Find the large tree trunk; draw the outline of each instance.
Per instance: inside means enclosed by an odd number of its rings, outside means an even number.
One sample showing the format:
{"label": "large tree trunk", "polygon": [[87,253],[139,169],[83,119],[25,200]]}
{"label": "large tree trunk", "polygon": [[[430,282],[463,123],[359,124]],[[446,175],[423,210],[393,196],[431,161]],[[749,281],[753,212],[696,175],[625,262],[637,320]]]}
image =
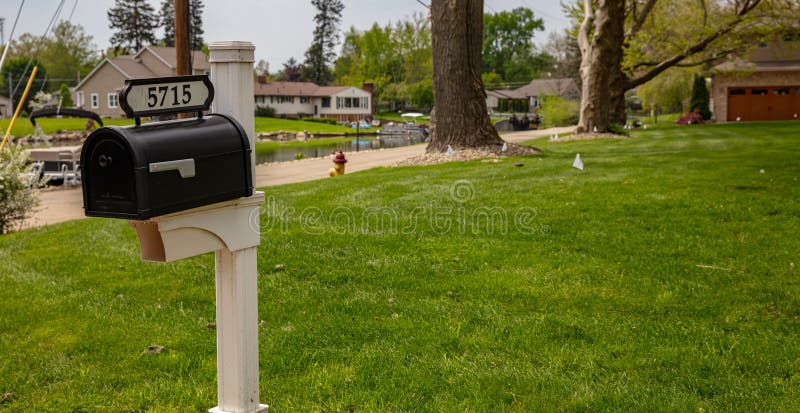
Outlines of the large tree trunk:
{"label": "large tree trunk", "polygon": [[431,0],[433,60],[434,108],[432,115],[432,131],[427,152],[444,152],[450,144],[454,148],[477,147],[503,143],[492,124],[486,108],[486,95],[481,77],[481,68],[483,25],[483,0]]}
{"label": "large tree trunk", "polygon": [[609,125],[624,118],[624,79],[621,68],[623,50],[625,11],[625,0],[600,0],[595,9],[592,0],[584,0],[584,9],[585,17],[579,31],[578,38],[582,57],[581,66],[582,94],[578,132],[583,133],[596,131],[601,132],[607,131]]}

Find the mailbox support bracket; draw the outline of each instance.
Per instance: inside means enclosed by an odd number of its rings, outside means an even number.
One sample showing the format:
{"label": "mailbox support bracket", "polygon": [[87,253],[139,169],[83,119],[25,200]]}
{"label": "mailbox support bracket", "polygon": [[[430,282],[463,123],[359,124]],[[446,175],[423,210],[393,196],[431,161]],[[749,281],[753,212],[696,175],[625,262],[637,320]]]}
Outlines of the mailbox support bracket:
{"label": "mailbox support bracket", "polygon": [[257,191],[251,196],[158,217],[145,221],[130,221],[130,225],[135,229],[140,241],[143,260],[167,262],[215,251],[218,388],[219,406],[209,409],[210,413],[240,412],[247,413],[267,413],[268,405],[259,404],[257,282],[257,247],[260,242],[260,208],[265,199],[264,192]]}

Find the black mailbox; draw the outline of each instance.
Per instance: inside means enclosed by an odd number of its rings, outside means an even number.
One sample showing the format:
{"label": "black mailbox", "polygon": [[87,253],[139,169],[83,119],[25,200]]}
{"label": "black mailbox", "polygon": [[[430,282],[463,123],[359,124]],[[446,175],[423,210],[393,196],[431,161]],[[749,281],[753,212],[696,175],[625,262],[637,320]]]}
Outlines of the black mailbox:
{"label": "black mailbox", "polygon": [[248,138],[242,127],[233,119],[223,115],[213,114],[201,118],[153,123],[129,127],[104,127],[96,130],[87,138],[82,149],[81,162],[85,215],[90,216],[140,220],[242,197],[253,195],[253,181],[251,169],[251,150]]}

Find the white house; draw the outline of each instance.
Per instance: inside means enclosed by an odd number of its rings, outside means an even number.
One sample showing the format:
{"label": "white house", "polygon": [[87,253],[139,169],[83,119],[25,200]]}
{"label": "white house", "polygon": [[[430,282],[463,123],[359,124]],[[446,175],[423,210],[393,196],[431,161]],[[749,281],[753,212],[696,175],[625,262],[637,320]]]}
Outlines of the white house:
{"label": "white house", "polygon": [[276,115],[295,118],[307,116],[331,118],[341,121],[354,121],[371,117],[372,113],[372,101],[371,84],[365,84],[365,89],[349,86],[334,86],[324,87],[308,82],[266,82],[262,77],[255,84],[254,98],[257,107],[272,107],[275,111]]}

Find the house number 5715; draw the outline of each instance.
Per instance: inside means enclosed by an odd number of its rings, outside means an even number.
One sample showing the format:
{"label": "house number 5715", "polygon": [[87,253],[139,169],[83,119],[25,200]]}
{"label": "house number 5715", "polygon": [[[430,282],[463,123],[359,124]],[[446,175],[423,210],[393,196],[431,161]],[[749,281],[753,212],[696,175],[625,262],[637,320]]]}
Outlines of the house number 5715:
{"label": "house number 5715", "polygon": [[152,86],[148,88],[148,96],[147,105],[149,108],[164,107],[166,102],[170,106],[169,98],[172,98],[171,106],[172,105],[188,104],[191,100],[191,84],[183,84],[181,85],[174,85]]}

